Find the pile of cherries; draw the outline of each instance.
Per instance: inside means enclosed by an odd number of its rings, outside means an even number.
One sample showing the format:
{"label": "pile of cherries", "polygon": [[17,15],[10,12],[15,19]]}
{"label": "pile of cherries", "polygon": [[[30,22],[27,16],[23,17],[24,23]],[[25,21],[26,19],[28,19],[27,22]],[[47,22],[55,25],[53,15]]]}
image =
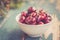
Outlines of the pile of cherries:
{"label": "pile of cherries", "polygon": [[50,15],[49,15],[45,12],[43,10],[39,10],[37,13],[37,10],[33,7],[29,7],[27,11],[25,11],[21,12],[21,13],[20,17],[19,22],[26,24],[33,25],[40,25],[49,23],[52,19]]}

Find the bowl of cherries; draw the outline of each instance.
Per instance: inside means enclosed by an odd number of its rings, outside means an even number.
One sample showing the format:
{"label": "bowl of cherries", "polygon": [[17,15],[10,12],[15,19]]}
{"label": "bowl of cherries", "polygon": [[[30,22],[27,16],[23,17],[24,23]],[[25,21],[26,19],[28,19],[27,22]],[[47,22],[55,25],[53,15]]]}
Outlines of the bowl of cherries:
{"label": "bowl of cherries", "polygon": [[23,11],[16,16],[16,20],[19,25],[21,30],[27,34],[32,37],[37,37],[44,33],[47,29],[48,31],[48,28],[52,26],[53,21],[54,21],[52,16],[44,11],[45,10],[41,9],[37,11],[36,8],[32,7],[30,7],[25,11]]}

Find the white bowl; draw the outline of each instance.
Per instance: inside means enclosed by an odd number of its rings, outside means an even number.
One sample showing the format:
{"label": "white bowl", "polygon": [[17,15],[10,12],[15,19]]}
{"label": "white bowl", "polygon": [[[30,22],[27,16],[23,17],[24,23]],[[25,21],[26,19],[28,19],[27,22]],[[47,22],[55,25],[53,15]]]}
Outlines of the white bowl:
{"label": "white bowl", "polygon": [[38,37],[44,33],[45,31],[49,29],[49,27],[50,27],[54,26],[52,25],[54,22],[53,16],[49,15],[52,17],[52,21],[49,23],[41,25],[29,25],[20,23],[19,20],[21,14],[19,14],[16,16],[16,20],[19,25],[21,30],[27,34],[32,37]]}

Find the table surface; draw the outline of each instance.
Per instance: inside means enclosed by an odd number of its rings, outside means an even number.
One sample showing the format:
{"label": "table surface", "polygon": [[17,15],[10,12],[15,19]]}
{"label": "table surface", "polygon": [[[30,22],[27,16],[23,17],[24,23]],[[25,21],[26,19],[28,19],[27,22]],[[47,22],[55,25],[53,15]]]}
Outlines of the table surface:
{"label": "table surface", "polygon": [[[21,30],[20,30],[15,18],[17,14],[18,14],[23,10],[27,8],[30,4],[27,4],[25,5],[19,9],[14,10],[16,9],[12,10],[11,9],[8,13],[10,14],[10,16],[5,23],[0,29],[0,40],[21,40],[22,33]],[[57,5],[51,4],[49,3],[48,5],[46,2],[46,6],[44,3],[43,6],[40,6],[44,9],[45,9],[50,13],[56,13],[57,16],[60,21],[60,12],[54,7]],[[39,38],[37,38],[27,37],[26,40],[39,40]],[[51,33],[47,39],[48,40],[52,40],[52,35]],[[43,35],[43,40],[45,40],[44,36]]]}

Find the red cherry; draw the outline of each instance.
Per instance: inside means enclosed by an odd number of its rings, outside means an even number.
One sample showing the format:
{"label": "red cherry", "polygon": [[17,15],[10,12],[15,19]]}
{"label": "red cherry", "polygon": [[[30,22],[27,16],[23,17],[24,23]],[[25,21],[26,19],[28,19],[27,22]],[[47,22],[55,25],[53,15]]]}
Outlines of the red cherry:
{"label": "red cherry", "polygon": [[32,12],[30,15],[34,17],[38,15],[37,14],[36,12]]}
{"label": "red cherry", "polygon": [[38,16],[41,16],[41,19],[45,19],[46,18],[46,14],[44,13],[42,13]]}
{"label": "red cherry", "polygon": [[31,22],[33,23],[30,23],[34,25],[38,22],[36,22],[36,18],[32,18]]}
{"label": "red cherry", "polygon": [[19,22],[23,23],[25,21],[25,17],[23,16],[21,16],[19,20]]}
{"label": "red cherry", "polygon": [[46,18],[46,16],[47,15],[43,14],[41,16],[42,19]]}
{"label": "red cherry", "polygon": [[52,20],[51,16],[48,16],[44,19],[47,20],[51,21]]}
{"label": "red cherry", "polygon": [[33,17],[31,21],[34,22],[36,22],[36,18]]}
{"label": "red cherry", "polygon": [[38,22],[45,19],[46,17],[46,15],[44,14],[40,14],[42,15],[38,15],[37,20]]}
{"label": "red cherry", "polygon": [[35,25],[36,25],[37,22],[36,21],[30,24]]}
{"label": "red cherry", "polygon": [[25,16],[26,18],[27,12],[25,11],[23,11],[21,15],[21,16]]}
{"label": "red cherry", "polygon": [[28,13],[35,12],[37,10],[33,7],[29,7],[28,9]]}
{"label": "red cherry", "polygon": [[41,20],[38,24],[42,25],[43,24],[44,24]]}
{"label": "red cherry", "polygon": [[45,19],[45,23],[49,23],[52,19],[51,16],[47,16]]}
{"label": "red cherry", "polygon": [[31,16],[28,16],[25,21],[25,23],[29,24],[31,22],[32,18]]}
{"label": "red cherry", "polygon": [[38,15],[37,19],[37,23],[38,22],[42,20],[40,15],[39,17]]}
{"label": "red cherry", "polygon": [[50,22],[49,20],[46,20],[45,23],[46,24]]}

